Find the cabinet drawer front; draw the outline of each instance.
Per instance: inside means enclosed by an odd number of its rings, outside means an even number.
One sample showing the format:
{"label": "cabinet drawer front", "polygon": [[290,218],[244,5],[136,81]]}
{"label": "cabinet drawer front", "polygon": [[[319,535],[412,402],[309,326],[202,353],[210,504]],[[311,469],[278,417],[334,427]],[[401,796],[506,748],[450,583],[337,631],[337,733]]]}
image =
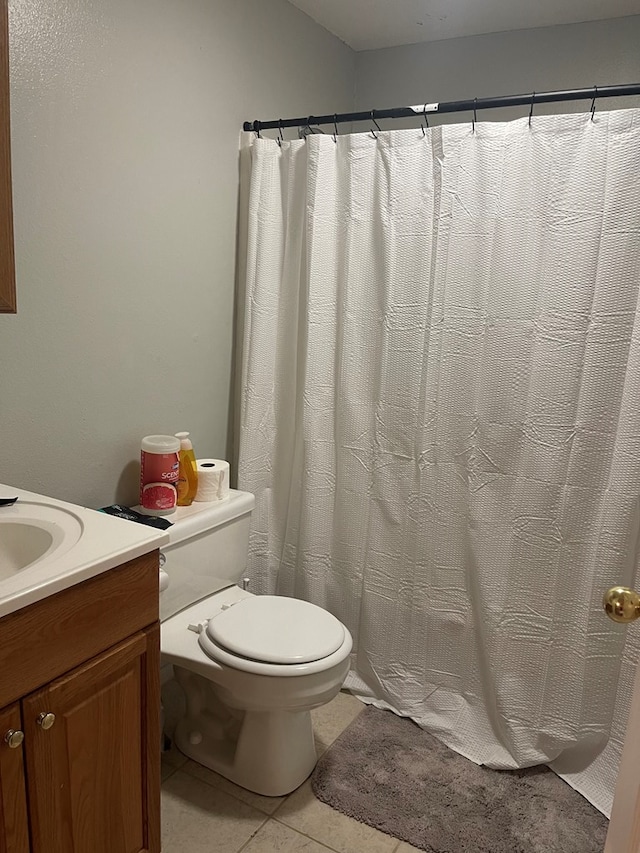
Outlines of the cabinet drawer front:
{"label": "cabinet drawer front", "polygon": [[159,617],[159,552],[155,551],[65,590],[0,619],[0,708],[35,690],[134,633],[157,621]]}
{"label": "cabinet drawer front", "polygon": [[23,700],[27,767],[33,853],[138,853],[159,851],[158,824],[159,768],[158,628],[136,635]]}
{"label": "cabinet drawer front", "polygon": [[11,749],[4,739],[6,733],[12,730],[20,731],[22,727],[19,707],[17,704],[0,711],[0,853],[29,853],[29,842],[27,818],[25,783],[23,760],[24,745]]}

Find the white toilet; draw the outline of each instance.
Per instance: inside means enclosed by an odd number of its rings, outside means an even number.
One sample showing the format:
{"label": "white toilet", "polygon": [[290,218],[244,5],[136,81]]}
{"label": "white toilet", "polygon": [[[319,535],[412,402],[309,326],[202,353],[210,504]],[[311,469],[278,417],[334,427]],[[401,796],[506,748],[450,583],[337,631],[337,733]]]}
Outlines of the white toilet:
{"label": "white toilet", "polygon": [[171,518],[170,543],[163,551],[166,559],[161,570],[161,648],[163,665],[170,662],[186,696],[186,711],[175,727],[174,742],[185,755],[249,790],[268,796],[284,795],[299,786],[311,773],[317,761],[309,712],[334,698],[348,673],[352,639],[348,630],[330,613],[308,602],[277,596],[256,596],[237,586],[245,569],[251,516],[255,498],[251,494],[232,490],[228,499],[213,503],[197,503],[179,509]]}

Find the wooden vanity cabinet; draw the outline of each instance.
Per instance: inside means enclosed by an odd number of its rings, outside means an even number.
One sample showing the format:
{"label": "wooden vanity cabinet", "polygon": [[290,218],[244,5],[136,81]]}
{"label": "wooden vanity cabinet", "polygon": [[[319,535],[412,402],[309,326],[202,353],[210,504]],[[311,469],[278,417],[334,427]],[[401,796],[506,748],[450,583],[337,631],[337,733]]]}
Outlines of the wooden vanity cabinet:
{"label": "wooden vanity cabinet", "polygon": [[[0,704],[7,705],[0,714],[0,853],[160,853],[160,724],[158,582],[158,555],[155,551],[0,619]],[[24,731],[23,745],[12,749],[3,739],[10,729]]]}

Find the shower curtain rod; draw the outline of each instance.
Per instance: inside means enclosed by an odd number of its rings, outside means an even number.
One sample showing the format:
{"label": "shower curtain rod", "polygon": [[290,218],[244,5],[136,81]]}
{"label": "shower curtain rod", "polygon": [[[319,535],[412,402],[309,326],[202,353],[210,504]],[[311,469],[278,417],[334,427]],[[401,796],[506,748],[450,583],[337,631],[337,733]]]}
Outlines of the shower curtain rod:
{"label": "shower curtain rod", "polygon": [[431,114],[448,113],[527,105],[533,109],[534,104],[581,100],[592,100],[594,106],[596,98],[640,95],[640,84],[626,84],[601,87],[595,85],[589,88],[543,92],[437,103],[358,112],[261,121],[257,120],[243,122],[243,130],[259,133],[261,130],[324,125],[335,125],[347,122],[374,121],[381,119],[395,119],[427,116]]}

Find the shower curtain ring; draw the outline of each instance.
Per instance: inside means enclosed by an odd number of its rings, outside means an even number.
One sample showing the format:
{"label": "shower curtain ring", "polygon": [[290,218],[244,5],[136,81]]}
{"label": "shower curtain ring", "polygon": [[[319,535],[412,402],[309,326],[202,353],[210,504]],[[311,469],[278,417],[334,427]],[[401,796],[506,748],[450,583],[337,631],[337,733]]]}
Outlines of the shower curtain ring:
{"label": "shower curtain ring", "polygon": [[306,126],[299,128],[299,137],[304,140],[310,135],[313,135],[313,131],[311,127],[311,122],[314,116],[309,116],[306,120]]}
{"label": "shower curtain ring", "polygon": [[254,122],[254,130],[256,134],[258,139],[261,139],[260,126],[261,125],[260,121],[256,120]]}
{"label": "shower curtain ring", "polygon": [[[370,114],[371,118],[371,120],[379,132],[381,129],[377,122],[375,118],[375,110],[372,110]],[[372,128],[370,131],[374,139],[378,140],[378,137]]]}
{"label": "shower curtain ring", "polygon": [[428,129],[429,125],[427,116],[426,111],[426,102],[423,106],[423,111],[424,125],[421,124],[422,131],[423,135],[423,137],[426,137],[426,129]]}
{"label": "shower curtain ring", "polygon": [[334,126],[333,142],[337,144],[338,127],[337,126],[337,114],[334,114],[333,120]]}
{"label": "shower curtain ring", "polygon": [[282,129],[282,119],[278,119],[278,136],[276,140],[277,144],[281,147],[284,140]]}
{"label": "shower curtain ring", "polygon": [[475,133],[475,126],[477,119],[477,111],[476,113],[477,105],[477,97],[475,97],[474,100],[473,116],[472,125],[472,133]]}
{"label": "shower curtain ring", "polygon": [[529,127],[531,127],[531,124],[533,113],[535,97],[535,91],[533,91],[531,99],[531,103],[528,121]]}
{"label": "shower curtain ring", "polygon": [[598,90],[596,85],[594,85],[594,93],[591,106],[591,121],[595,120],[594,119],[595,109],[595,103],[597,95]]}

